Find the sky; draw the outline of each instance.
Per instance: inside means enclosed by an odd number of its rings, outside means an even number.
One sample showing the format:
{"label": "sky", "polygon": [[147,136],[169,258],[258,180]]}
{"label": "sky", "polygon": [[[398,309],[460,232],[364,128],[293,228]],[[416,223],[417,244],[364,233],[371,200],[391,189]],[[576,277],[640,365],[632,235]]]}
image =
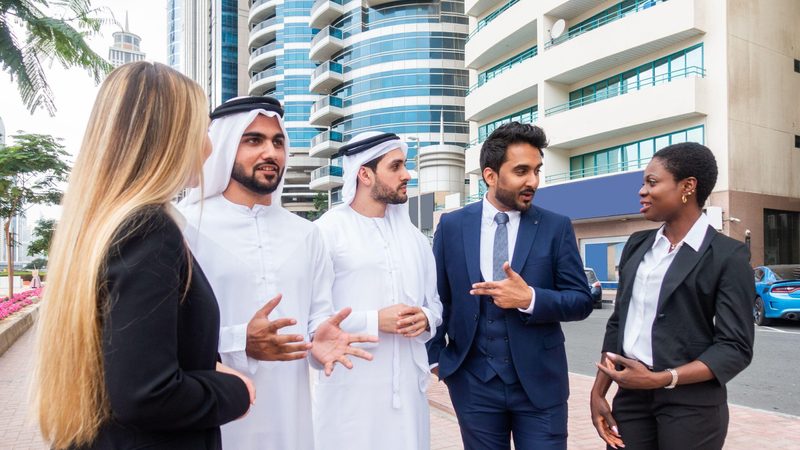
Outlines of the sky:
{"label": "sky", "polygon": [[[14,144],[11,136],[21,131],[28,133],[49,134],[62,139],[67,151],[73,155],[77,154],[92,107],[99,88],[87,71],[75,68],[66,70],[58,62],[45,64],[47,79],[52,91],[57,109],[54,118],[42,107],[32,115],[23,105],[16,87],[7,72],[0,71],[0,116],[4,122],[7,138],[6,145]],[[166,62],[167,42],[167,27],[166,0],[125,1],[121,0],[94,0],[91,5],[108,9],[98,13],[104,17],[112,17],[124,27],[126,11],[128,15],[129,31],[142,37],[141,48],[149,61]],[[108,58],[108,49],[113,43],[112,33],[120,29],[118,25],[108,24],[101,29],[101,34],[90,38],[89,42],[92,48],[104,58]],[[27,214],[29,224],[41,217],[58,218],[59,207],[33,207]],[[17,35],[18,39],[23,40],[22,35]]]}

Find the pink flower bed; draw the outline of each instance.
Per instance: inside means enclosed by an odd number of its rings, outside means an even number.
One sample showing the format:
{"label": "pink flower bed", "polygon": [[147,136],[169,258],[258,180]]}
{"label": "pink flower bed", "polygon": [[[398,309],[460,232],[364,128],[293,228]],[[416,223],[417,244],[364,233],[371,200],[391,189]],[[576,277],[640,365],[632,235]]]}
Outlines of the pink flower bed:
{"label": "pink flower bed", "polygon": [[23,308],[30,305],[38,300],[41,296],[42,288],[37,288],[15,294],[9,301],[9,297],[0,297],[0,320],[1,320],[9,316]]}

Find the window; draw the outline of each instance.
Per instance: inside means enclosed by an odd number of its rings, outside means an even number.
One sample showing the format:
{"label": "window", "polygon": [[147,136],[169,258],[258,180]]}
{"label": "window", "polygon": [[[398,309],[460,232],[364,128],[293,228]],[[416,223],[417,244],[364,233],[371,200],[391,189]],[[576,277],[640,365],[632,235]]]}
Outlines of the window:
{"label": "window", "polygon": [[800,73],[800,60],[796,59],[794,61],[794,68],[795,72]]}
{"label": "window", "polygon": [[785,211],[764,209],[764,265],[783,264],[794,264],[800,262],[800,212]]}
{"label": "window", "polygon": [[800,135],[795,135],[795,148],[800,148]]}
{"label": "window", "polygon": [[655,151],[671,144],[689,141],[704,143],[704,126],[700,125],[691,129],[675,131],[671,133],[613,147],[581,155],[570,157],[570,170],[568,176],[564,174],[557,174],[548,176],[548,180],[567,179],[575,179],[602,174],[633,170],[644,168],[649,162]]}

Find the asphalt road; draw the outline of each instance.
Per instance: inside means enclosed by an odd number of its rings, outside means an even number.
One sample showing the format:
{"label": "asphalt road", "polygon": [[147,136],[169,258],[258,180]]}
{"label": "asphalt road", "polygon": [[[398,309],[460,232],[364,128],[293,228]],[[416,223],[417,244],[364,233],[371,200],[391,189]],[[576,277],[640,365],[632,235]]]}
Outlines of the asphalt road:
{"label": "asphalt road", "polygon": [[[779,322],[767,327],[756,327],[754,357],[751,365],[728,384],[729,403],[792,415],[800,416],[800,322]],[[566,345],[570,372],[594,376],[596,372],[595,362],[599,360],[599,354],[606,323],[613,308],[606,303],[603,310],[595,310],[590,317],[583,321],[562,324],[566,337]]]}

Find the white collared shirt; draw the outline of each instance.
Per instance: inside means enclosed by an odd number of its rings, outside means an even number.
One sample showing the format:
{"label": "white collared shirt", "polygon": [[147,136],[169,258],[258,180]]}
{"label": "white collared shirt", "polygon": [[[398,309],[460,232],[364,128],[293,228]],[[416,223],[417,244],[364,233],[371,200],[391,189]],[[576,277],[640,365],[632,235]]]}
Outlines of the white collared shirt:
{"label": "white collared shirt", "polygon": [[[497,224],[494,219],[496,214],[500,211],[484,196],[482,207],[482,212],[480,234],[480,269],[484,281],[495,281],[493,278],[493,250],[495,233],[497,228]],[[505,211],[510,219],[506,225],[507,229],[509,264],[513,256],[519,230],[521,216],[521,212],[515,210]],[[527,309],[519,309],[520,311],[528,314],[532,313],[535,301],[535,291],[531,288],[532,296],[531,303]]]}
{"label": "white collared shirt", "polygon": [[710,220],[702,213],[682,241],[670,252],[670,243],[664,234],[664,225],[658,230],[653,245],[645,254],[637,270],[635,278],[624,331],[623,350],[627,357],[637,359],[648,366],[653,367],[652,328],[656,316],[660,293],[665,275],[681,247],[685,244],[698,251],[705,237]]}

